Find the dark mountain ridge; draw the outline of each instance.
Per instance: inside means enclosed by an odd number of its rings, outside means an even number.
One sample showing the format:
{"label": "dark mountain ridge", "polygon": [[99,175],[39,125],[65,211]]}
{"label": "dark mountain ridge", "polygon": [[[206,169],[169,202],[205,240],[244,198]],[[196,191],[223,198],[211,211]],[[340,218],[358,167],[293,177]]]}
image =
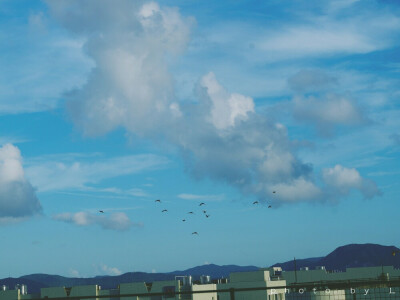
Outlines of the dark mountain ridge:
{"label": "dark mountain ridge", "polygon": [[[377,244],[351,244],[339,247],[324,257],[320,257],[304,259],[296,259],[296,263],[297,269],[308,266],[311,270],[317,266],[324,266],[328,270],[337,270],[344,271],[348,268],[361,267],[369,267],[385,265],[388,266],[393,266],[396,268],[400,268],[400,253],[394,256],[392,255],[393,251],[400,251],[400,249],[394,246],[384,246]],[[283,270],[290,271],[294,271],[294,260],[282,263],[278,263],[272,266],[280,266]]]}
{"label": "dark mountain ridge", "polygon": [[[0,280],[0,285],[6,285],[13,289],[16,284],[27,284],[29,293],[39,293],[41,287],[87,285],[98,284],[104,289],[116,288],[120,283],[137,282],[148,282],[166,280],[173,280],[175,276],[192,275],[194,280],[198,280],[200,275],[210,275],[212,279],[221,278],[227,278],[231,272],[235,272],[254,271],[260,269],[255,266],[247,266],[227,265],[221,266],[213,264],[208,264],[181,271],[177,270],[169,273],[160,273],[130,272],[115,276],[98,276],[90,278],[70,278],[57,275],[39,274],[34,274],[22,276],[18,278],[6,278]],[[318,266],[325,266],[327,270],[340,270],[345,271],[346,268],[391,265],[396,268],[400,268],[400,249],[394,246],[384,246],[376,244],[352,244],[339,247],[324,257],[320,257],[301,259],[296,259],[296,267],[299,269],[306,266],[312,269]],[[287,271],[294,270],[294,260],[272,265],[278,266]],[[399,251],[398,255],[392,256],[392,251]]]}

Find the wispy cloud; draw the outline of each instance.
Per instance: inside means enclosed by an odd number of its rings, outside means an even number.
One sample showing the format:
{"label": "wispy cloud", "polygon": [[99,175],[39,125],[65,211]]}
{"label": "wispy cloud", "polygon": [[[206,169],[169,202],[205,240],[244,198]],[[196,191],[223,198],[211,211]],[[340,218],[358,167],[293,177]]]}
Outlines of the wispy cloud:
{"label": "wispy cloud", "polygon": [[[71,160],[71,158],[65,159],[60,155],[58,160],[47,160],[46,157],[42,158],[37,158],[27,162],[26,172],[27,176],[32,182],[33,186],[37,187],[39,192],[72,189],[83,189],[95,191],[97,189],[86,186],[88,184],[93,184],[98,183],[105,179],[110,178],[137,173],[149,170],[153,170],[165,167],[169,161],[167,158],[150,154],[144,154],[142,155],[133,155],[110,158],[99,158],[94,161],[75,158]],[[134,189],[125,191],[115,188],[102,188],[102,192],[121,194],[126,193],[135,196],[145,196],[146,194],[141,189]]]}
{"label": "wispy cloud", "polygon": [[130,220],[126,214],[121,212],[115,213],[108,215],[102,215],[85,212],[81,211],[76,213],[65,213],[57,214],[52,217],[55,220],[73,224],[79,226],[88,226],[97,225],[104,229],[120,231],[125,231],[133,227],[140,227],[144,226],[140,223],[135,223]]}
{"label": "wispy cloud", "polygon": [[78,270],[74,269],[70,269],[69,271],[69,275],[74,278],[78,278],[82,277]]}
{"label": "wispy cloud", "polygon": [[16,22],[17,12],[2,10],[1,15],[2,22],[0,30],[0,36],[9,42],[0,44],[0,52],[8,54],[0,56],[0,63],[2,67],[0,71],[0,114],[16,114],[52,110],[58,106],[60,95],[67,89],[71,89],[84,83],[86,75],[94,64],[82,51],[83,42],[73,38],[62,32],[49,20],[48,15],[41,12],[32,12],[24,22]]}
{"label": "wispy cloud", "polygon": [[115,267],[111,267],[104,264],[100,264],[102,265],[100,267],[103,273],[104,274],[114,276],[120,275],[123,273],[119,269]]}
{"label": "wispy cloud", "polygon": [[186,200],[197,200],[216,201],[220,201],[224,200],[225,196],[223,194],[219,195],[205,195],[191,194],[183,193],[178,195],[178,198]]}

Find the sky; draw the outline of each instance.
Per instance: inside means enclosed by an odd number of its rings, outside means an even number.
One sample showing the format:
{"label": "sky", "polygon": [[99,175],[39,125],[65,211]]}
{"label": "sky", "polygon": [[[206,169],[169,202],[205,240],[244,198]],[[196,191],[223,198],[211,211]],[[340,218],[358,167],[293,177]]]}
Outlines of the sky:
{"label": "sky", "polygon": [[400,184],[400,6],[398,1],[380,0],[280,1],[200,1],[60,0],[56,1],[0,0],[0,240],[0,278],[42,273],[74,277],[121,274],[127,272],[169,272],[212,263],[220,265],[231,264],[264,267],[293,259],[325,256],[339,246],[354,243],[372,243],[400,246],[398,220]]}

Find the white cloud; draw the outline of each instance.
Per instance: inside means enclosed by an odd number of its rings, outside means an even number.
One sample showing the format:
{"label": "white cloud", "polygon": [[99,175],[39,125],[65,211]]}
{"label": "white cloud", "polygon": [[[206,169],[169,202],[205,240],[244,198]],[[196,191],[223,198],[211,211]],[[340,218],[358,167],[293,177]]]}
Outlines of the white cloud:
{"label": "white cloud", "polygon": [[[142,172],[148,170],[152,170],[163,167],[169,162],[166,158],[155,155],[147,154],[141,155],[133,155],[103,159],[99,158],[94,162],[81,160],[82,158],[64,156],[50,158],[45,157],[32,160],[26,169],[27,176],[35,187],[37,187],[39,192],[54,190],[60,190],[77,188],[84,189],[89,189],[86,185],[100,182],[105,179]],[[126,191],[111,188],[104,191],[109,192],[120,193],[124,192],[136,196],[145,196],[145,193],[139,189],[134,189]]]}
{"label": "white cloud", "polygon": [[118,268],[114,267],[110,267],[104,264],[100,264],[102,265],[100,266],[103,273],[104,274],[112,276],[117,276],[122,274],[122,273]]}
{"label": "white cloud", "polygon": [[133,223],[128,217],[125,213],[119,212],[109,214],[105,215],[104,214],[100,215],[81,211],[83,212],[71,213],[65,213],[57,214],[52,217],[55,220],[64,222],[74,224],[78,226],[82,226],[99,225],[101,228],[106,229],[120,231],[125,231],[129,229],[133,226],[141,227],[143,225],[140,223]]}
{"label": "white cloud", "polygon": [[300,177],[290,182],[284,183],[280,183],[273,185],[269,187],[269,191],[272,196],[272,191],[276,191],[275,197],[280,200],[286,202],[310,201],[321,200],[321,196],[323,195],[322,190],[310,181],[304,178]]}
{"label": "white cloud", "polygon": [[[232,114],[230,103],[226,101],[220,101],[220,110],[224,121],[223,126],[217,126],[209,120],[214,107],[211,99],[229,99],[230,94],[223,89],[213,76],[208,75],[207,88],[197,88],[199,100],[195,114],[191,111],[191,107],[185,107],[184,112],[191,116],[190,120],[182,117],[180,130],[169,136],[171,140],[182,148],[189,171],[197,178],[206,177],[226,182],[236,187],[244,193],[254,194],[262,200],[270,197],[269,187],[274,184],[282,183],[290,185],[300,178],[312,185],[309,176],[312,172],[312,166],[302,163],[293,152],[291,143],[288,138],[286,128],[281,124],[274,124],[261,115],[248,109],[243,110],[241,116],[241,122],[228,123]],[[200,82],[200,87],[205,84],[204,77]],[[282,195],[282,202],[287,200]],[[191,196],[185,195],[186,198],[194,198]],[[293,185],[294,189],[298,187],[300,185]],[[300,197],[296,200],[306,200]]]}
{"label": "white cloud", "polygon": [[289,86],[296,91],[302,92],[313,91],[317,91],[331,87],[337,85],[338,81],[334,76],[328,74],[321,70],[317,69],[302,69],[288,79]]}
{"label": "white cloud", "polygon": [[20,220],[39,213],[41,212],[41,206],[34,189],[30,183],[26,178],[22,164],[22,158],[19,149],[11,144],[7,144],[0,148],[0,223],[8,223]]}
{"label": "white cloud", "polygon": [[258,45],[259,49],[270,53],[274,57],[280,59],[284,56],[287,58],[295,58],[314,55],[324,56],[334,53],[341,53],[345,54],[354,53],[365,53],[377,50],[387,45],[376,45],[370,37],[359,32],[353,28],[346,27],[338,24],[329,24],[325,25],[321,24],[318,26],[298,26],[286,28],[275,34],[270,34],[259,40]]}
{"label": "white cloud", "polygon": [[211,102],[211,123],[218,129],[225,129],[231,126],[234,126],[236,120],[247,120],[249,112],[254,112],[254,103],[252,99],[248,97],[236,93],[230,94],[217,82],[214,74],[211,72],[201,78],[201,86],[207,90],[206,92]]}
{"label": "white cloud", "polygon": [[80,10],[72,9],[76,1],[47,1],[53,16],[64,26],[79,36],[86,38],[85,47],[88,55],[95,61],[96,65],[89,77],[87,84],[81,89],[69,93],[67,105],[74,122],[88,135],[100,135],[122,126],[137,134],[156,133],[157,129],[163,126],[168,127],[169,119],[179,117],[179,105],[174,102],[173,91],[173,80],[168,71],[167,59],[181,52],[186,46],[188,39],[192,20],[183,18],[177,9],[166,7],[161,7],[153,2],[134,1],[120,0],[111,2],[107,1],[79,1]]}
{"label": "white cloud", "polygon": [[178,195],[178,198],[186,200],[199,200],[216,201],[221,201],[224,199],[224,195],[203,195],[191,194],[183,193]]}
{"label": "white cloud", "polygon": [[333,0],[331,1],[326,1],[328,2],[327,4],[328,12],[331,11],[335,11],[345,9],[351,6],[360,1],[361,0]]}
{"label": "white cloud", "polygon": [[116,195],[125,196],[130,197],[128,196],[141,197],[147,197],[149,196],[144,190],[139,188],[123,189],[118,188],[114,187],[100,188],[88,187],[86,186],[83,190],[92,192],[103,193],[108,193]]}
{"label": "white cloud", "polygon": [[[81,1],[79,12],[72,9],[74,1],[48,1],[53,15],[61,24],[71,32],[86,40],[85,49],[96,64],[85,86],[69,93],[67,103],[73,122],[87,135],[101,135],[121,126],[131,134],[149,139],[170,143],[182,153],[187,169],[196,178],[210,178],[231,184],[245,194],[254,195],[262,200],[270,200],[272,187],[286,190],[275,198],[284,202],[307,201],[321,197],[324,188],[316,185],[317,179],[311,164],[299,160],[285,127],[256,112],[252,98],[241,94],[228,92],[217,80],[213,73],[208,73],[200,79],[195,89],[198,102],[176,102],[168,62],[185,49],[189,36],[191,21],[182,17],[177,10],[156,4],[121,0],[117,5],[108,1]],[[379,27],[372,37],[348,24],[352,21],[347,19],[343,25],[328,18],[321,17],[319,27],[311,22],[307,25],[289,24],[284,28],[257,29],[243,40],[254,42],[254,49],[245,52],[247,56],[260,56],[263,62],[293,58],[323,56],[335,54],[362,53],[384,48],[388,43],[375,43],[376,32],[391,31],[386,27]],[[352,125],[361,123],[364,119],[358,106],[347,97],[328,95],[324,98],[299,98],[295,104],[295,114],[298,118],[313,122],[323,129],[338,125]],[[230,27],[231,34],[227,38],[225,32],[218,33],[216,43],[243,54],[242,38],[238,38]],[[329,86],[335,80],[328,76],[319,80],[315,71],[306,81],[293,80],[292,87],[311,89],[322,85]],[[65,166],[75,176],[67,176],[75,180],[81,176],[77,183],[92,182],[103,172],[80,172],[83,168],[79,163]],[[379,26],[379,19],[371,22]],[[241,30],[246,34],[253,31]]]}
{"label": "white cloud", "polygon": [[69,271],[69,275],[72,277],[76,278],[80,278],[82,277],[79,272],[80,271],[78,271],[74,269],[70,269]]}
{"label": "white cloud", "polygon": [[16,22],[15,15],[11,17],[5,16],[0,31],[0,37],[8,42],[0,44],[0,51],[8,54],[0,56],[0,114],[13,114],[51,110],[57,107],[61,94],[66,90],[79,86],[85,82],[85,77],[93,65],[92,61],[83,54],[82,43],[62,32],[48,20],[45,14],[41,12],[35,13],[31,12],[25,21],[23,16]]}
{"label": "white cloud", "polygon": [[342,125],[351,126],[364,124],[368,122],[366,117],[363,114],[361,109],[351,98],[334,94],[328,94],[318,97],[313,96],[305,97],[296,96],[293,100],[293,113],[295,118],[302,121],[309,122],[315,125],[321,133],[330,133],[336,125]]}
{"label": "white cloud", "polygon": [[375,183],[371,180],[363,178],[361,176],[357,170],[353,168],[346,168],[340,165],[336,165],[332,168],[327,168],[323,169],[323,181],[330,187],[334,187],[335,191],[343,195],[347,195],[351,189],[355,189],[361,192],[365,198],[371,198],[375,196],[381,194]]}

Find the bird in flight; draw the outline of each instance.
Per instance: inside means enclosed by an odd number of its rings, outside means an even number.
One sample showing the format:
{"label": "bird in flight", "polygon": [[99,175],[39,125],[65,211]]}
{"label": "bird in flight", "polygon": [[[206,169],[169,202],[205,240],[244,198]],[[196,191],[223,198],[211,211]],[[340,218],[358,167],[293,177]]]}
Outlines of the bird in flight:
{"label": "bird in flight", "polygon": [[276,191],[273,191],[273,193],[276,193]]}
{"label": "bird in flight", "polygon": [[205,205],[206,204],[202,202],[202,203],[199,204],[199,206]]}
{"label": "bird in flight", "polygon": [[259,202],[258,201],[254,201],[253,204],[258,204]]}
{"label": "bird in flight", "polygon": [[192,235],[198,235],[198,233],[197,232],[193,232]]}
{"label": "bird in flight", "polygon": [[273,206],[269,205],[268,208],[271,208]]}
{"label": "bird in flight", "polygon": [[104,213],[104,211],[103,210],[99,210],[100,213]]}
{"label": "bird in flight", "polygon": [[155,202],[159,202],[160,204],[161,200],[160,199],[156,199],[158,200],[155,200]]}
{"label": "bird in flight", "polygon": [[190,212],[187,213],[189,214],[194,214],[192,211]]}
{"label": "bird in flight", "polygon": [[207,219],[209,216],[211,216],[206,214]]}
{"label": "bird in flight", "polygon": [[162,210],[162,212],[167,212],[167,209],[163,209],[165,210]]}
{"label": "bird in flight", "polygon": [[203,211],[204,215],[206,212],[204,209]]}
{"label": "bird in flight", "polygon": [[181,220],[184,222],[187,220],[183,219]]}

